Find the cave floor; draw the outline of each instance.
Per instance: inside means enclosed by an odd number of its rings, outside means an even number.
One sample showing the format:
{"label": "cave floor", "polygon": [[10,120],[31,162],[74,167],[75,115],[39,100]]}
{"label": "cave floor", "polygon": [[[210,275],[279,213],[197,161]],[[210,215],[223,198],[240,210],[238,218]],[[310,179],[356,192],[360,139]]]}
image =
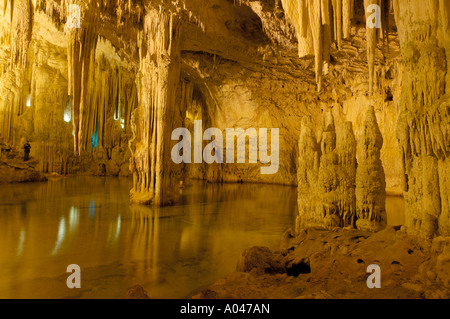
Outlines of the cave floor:
{"label": "cave floor", "polygon": [[[292,231],[287,231],[284,235],[280,251],[274,252],[268,251],[261,247],[255,247],[244,252],[239,264],[239,270],[231,274],[193,296],[194,299],[349,299],[446,299],[450,298],[448,258],[448,253],[442,252],[442,248],[448,244],[448,239],[440,237],[431,242],[414,236],[407,235],[396,227],[388,226],[376,234],[352,229],[340,229],[328,230],[308,228],[297,236],[293,236]],[[367,266],[375,264],[379,266],[380,286],[369,288],[367,281],[374,272]],[[371,276],[371,283],[375,282]]]}

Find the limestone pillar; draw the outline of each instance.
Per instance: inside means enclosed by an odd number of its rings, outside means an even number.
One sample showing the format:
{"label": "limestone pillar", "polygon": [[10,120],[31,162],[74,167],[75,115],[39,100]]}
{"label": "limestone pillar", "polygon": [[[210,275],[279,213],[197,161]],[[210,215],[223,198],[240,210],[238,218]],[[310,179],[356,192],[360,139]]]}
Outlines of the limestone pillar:
{"label": "limestone pillar", "polygon": [[143,204],[165,205],[172,202],[174,197],[173,189],[174,183],[170,178],[169,168],[171,159],[170,152],[171,133],[173,128],[173,120],[175,109],[176,94],[180,79],[180,51],[179,47],[180,31],[178,17],[171,13],[150,8],[144,19],[144,29],[140,36],[140,69],[137,79],[139,104],[137,114],[138,125],[134,125],[138,132],[139,140],[136,139],[131,161],[131,166],[137,178],[130,193],[132,202]]}

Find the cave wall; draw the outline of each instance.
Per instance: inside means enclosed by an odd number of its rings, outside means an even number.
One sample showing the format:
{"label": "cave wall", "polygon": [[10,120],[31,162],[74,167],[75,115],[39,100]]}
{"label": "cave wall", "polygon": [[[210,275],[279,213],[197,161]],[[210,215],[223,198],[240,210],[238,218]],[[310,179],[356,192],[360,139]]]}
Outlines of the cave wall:
{"label": "cave wall", "polygon": [[397,135],[402,153],[402,163],[403,169],[402,182],[406,203],[406,226],[408,233],[430,238],[439,235],[446,236],[450,235],[449,220],[448,178],[449,174],[449,112],[447,92],[448,84],[448,42],[450,33],[448,27],[450,4],[444,1],[394,1],[395,12],[404,65],[404,74],[401,99],[401,112],[399,116]]}
{"label": "cave wall", "polygon": [[[30,142],[32,161],[28,164],[42,172],[65,174],[82,173],[117,175],[130,175],[128,162],[130,154],[127,144],[131,114],[137,103],[137,92],[134,74],[127,63],[120,59],[110,41],[90,34],[91,38],[95,38],[95,47],[89,46],[89,60],[83,61],[71,58],[76,50],[72,44],[81,42],[79,38],[66,32],[63,27],[57,20],[66,8],[62,7],[61,12],[52,7],[55,2],[15,2],[13,11],[11,2],[1,3],[1,34],[0,85],[3,93],[0,99],[0,133],[7,144],[11,145],[18,155],[23,154],[22,145],[25,141]],[[22,21],[16,22],[15,14],[23,17]],[[84,133],[79,139],[80,124]],[[80,116],[80,104],[84,104],[83,109]],[[78,57],[82,56],[78,47]],[[83,102],[79,99],[83,95]]]}
{"label": "cave wall", "polygon": [[[313,134],[319,139],[323,136],[322,115],[331,112],[336,124],[351,122],[357,144],[361,141],[367,109],[372,105],[383,141],[380,156],[386,179],[387,192],[399,194],[403,190],[407,205],[407,228],[410,233],[430,237],[449,234],[448,162],[449,128],[447,96],[448,24],[448,6],[444,1],[308,0],[263,1],[259,0],[186,0],[176,3],[165,1],[139,1],[135,3],[120,1],[75,1],[81,8],[83,29],[66,29],[68,1],[19,0],[0,3],[0,106],[0,132],[4,140],[19,149],[24,138],[32,143],[32,154],[38,161],[36,168],[44,172],[134,175],[132,200],[141,203],[167,204],[175,201],[180,184],[194,178],[218,182],[266,182],[296,185],[298,168],[298,141],[302,128],[302,117],[310,116]],[[193,134],[193,121],[203,120],[203,129],[215,127],[224,132],[228,128],[280,128],[280,165],[276,175],[260,175],[261,164],[176,164],[171,161],[171,150],[175,143],[169,135],[175,127],[187,127]],[[375,29],[364,27],[369,16],[365,9],[375,3],[382,7],[381,28]],[[355,156],[361,162],[361,153]]]}

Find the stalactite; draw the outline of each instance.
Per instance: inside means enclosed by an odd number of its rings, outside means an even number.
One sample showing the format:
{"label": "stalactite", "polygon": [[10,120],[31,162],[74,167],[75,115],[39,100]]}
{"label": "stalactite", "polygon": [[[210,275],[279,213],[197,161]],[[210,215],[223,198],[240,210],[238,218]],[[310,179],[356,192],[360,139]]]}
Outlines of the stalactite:
{"label": "stalactite", "polygon": [[[377,39],[377,28],[366,26],[366,30],[367,50],[367,56],[369,72],[369,95],[372,95],[374,87],[375,67],[375,54],[378,37]],[[378,4],[377,0],[364,0],[364,4],[366,15],[366,19],[368,20],[372,13],[366,9],[373,4]]]}
{"label": "stalactite", "polygon": [[353,17],[354,7],[354,0],[342,0],[342,21],[343,23],[342,28],[343,34],[343,38],[346,39],[350,37],[351,21]]}
{"label": "stalactite", "polygon": [[[31,9],[29,0],[15,0],[14,2],[10,2],[13,4],[11,10],[12,14],[11,31],[11,60],[12,66],[20,65],[21,67],[25,67],[26,59],[28,48],[31,38],[32,23],[31,18]],[[13,6],[15,9],[13,12]]]}
{"label": "stalactite", "polygon": [[86,118],[87,108],[85,99],[88,88],[89,69],[91,65],[91,59],[95,59],[95,50],[98,38],[96,27],[98,18],[96,14],[92,14],[86,10],[82,10],[83,28],[75,28],[68,30],[67,34],[68,40],[68,62],[69,66],[68,77],[68,89],[69,95],[73,96],[73,121],[75,138],[74,139],[74,153],[79,155],[87,149],[87,138],[88,140]]}
{"label": "stalactite", "polygon": [[299,57],[311,54],[315,54],[315,68],[317,88],[321,91],[323,63],[329,61],[329,51],[331,43],[331,24],[333,21],[334,39],[341,50],[342,46],[342,33],[346,39],[349,35],[350,27],[350,21],[352,14],[353,0],[331,0],[333,16],[330,18],[330,0],[281,0],[286,13],[295,27],[297,31],[299,46]]}
{"label": "stalactite", "polygon": [[[9,52],[9,62],[5,62],[1,67],[0,74],[1,79],[0,84],[0,133],[7,142],[13,144],[17,142],[22,137],[18,136],[17,128],[19,117],[23,112],[27,94],[24,90],[29,84],[26,72],[28,52],[31,39],[32,25],[32,20],[31,9],[29,0],[18,0],[14,1],[9,1],[10,15],[10,24],[2,26],[1,30],[2,34],[2,51]],[[6,13],[8,2],[4,2],[4,13]]]}
{"label": "stalactite", "polygon": [[315,61],[315,69],[317,88],[319,92],[321,90],[322,82],[323,55],[323,39],[321,9],[321,0],[308,0],[307,5],[307,9],[309,14],[310,28],[311,26],[314,47]]}

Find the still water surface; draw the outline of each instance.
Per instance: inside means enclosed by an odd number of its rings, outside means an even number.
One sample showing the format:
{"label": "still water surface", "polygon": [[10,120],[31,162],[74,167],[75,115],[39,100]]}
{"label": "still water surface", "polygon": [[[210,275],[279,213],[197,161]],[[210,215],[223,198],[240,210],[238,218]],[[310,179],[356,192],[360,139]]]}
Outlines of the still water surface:
{"label": "still water surface", "polygon": [[[210,284],[234,270],[243,250],[260,244],[277,250],[283,232],[294,224],[296,209],[296,188],[276,185],[242,184],[196,184],[183,190],[182,198],[185,204],[157,209],[129,204],[130,179],[86,177],[56,179],[43,183],[0,185],[0,298],[125,298],[128,289],[137,284],[144,287],[151,298],[183,298],[195,291]],[[68,289],[66,285],[68,264],[78,264],[81,268],[81,289]],[[391,198],[387,200],[388,222],[395,224],[401,222],[402,199]]]}

